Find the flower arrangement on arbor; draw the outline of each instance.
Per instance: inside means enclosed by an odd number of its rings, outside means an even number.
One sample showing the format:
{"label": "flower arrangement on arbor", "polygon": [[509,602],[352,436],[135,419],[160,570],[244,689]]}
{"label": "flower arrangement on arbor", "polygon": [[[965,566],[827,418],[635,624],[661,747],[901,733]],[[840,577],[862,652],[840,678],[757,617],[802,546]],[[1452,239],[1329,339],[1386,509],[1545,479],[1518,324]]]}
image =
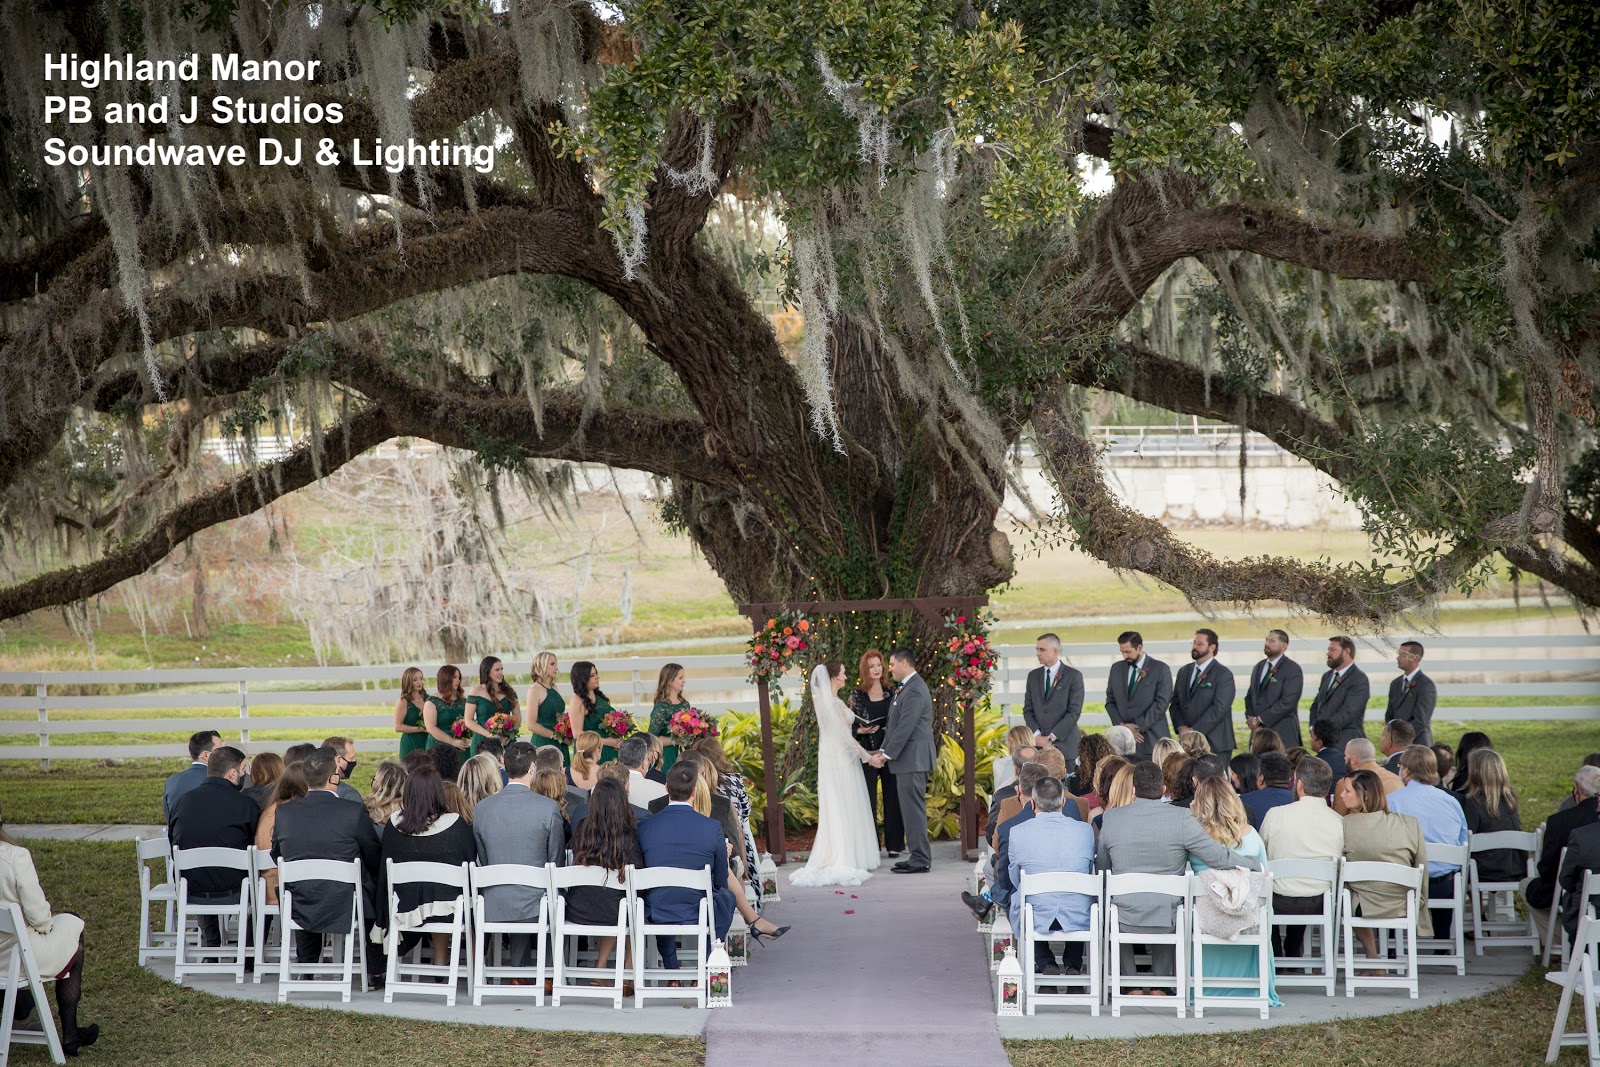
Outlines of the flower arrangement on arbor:
{"label": "flower arrangement on arbor", "polygon": [[704,737],[718,737],[718,728],[712,717],[696,708],[691,707],[674,713],[668,723],[668,732],[675,739],[682,741],[690,741]]}
{"label": "flower arrangement on arbor", "polygon": [[747,654],[747,663],[750,669],[749,681],[754,683],[779,677],[811,647],[811,622],[798,613],[784,613],[767,620],[766,626],[751,637]]}
{"label": "flower arrangement on arbor", "polygon": [[994,616],[986,613],[970,617],[963,615],[946,615],[945,626],[951,633],[944,646],[945,682],[953,689],[960,704],[967,707],[974,706],[989,690],[999,658],[989,638],[989,629],[996,620]]}
{"label": "flower arrangement on arbor", "polygon": [[626,738],[636,731],[635,721],[629,713],[621,710],[613,710],[602,717],[601,724],[602,735],[614,738]]}
{"label": "flower arrangement on arbor", "polygon": [[485,729],[494,737],[508,744],[516,740],[520,727],[517,718],[507,713],[495,713],[484,724]]}

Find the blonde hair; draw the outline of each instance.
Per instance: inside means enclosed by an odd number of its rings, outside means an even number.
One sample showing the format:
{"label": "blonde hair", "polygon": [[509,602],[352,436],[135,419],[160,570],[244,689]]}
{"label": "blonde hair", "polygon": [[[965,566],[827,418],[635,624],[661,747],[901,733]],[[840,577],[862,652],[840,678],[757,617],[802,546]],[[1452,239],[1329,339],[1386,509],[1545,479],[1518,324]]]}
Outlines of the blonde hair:
{"label": "blonde hair", "polygon": [[408,702],[414,686],[420,683],[422,694],[426,698],[426,676],[420,668],[410,667],[403,672],[400,681],[400,698]]}
{"label": "blonde hair", "polygon": [[[711,791],[703,771],[697,777],[691,799],[691,807],[700,815],[709,817],[711,813]],[[702,762],[700,767],[704,768],[710,765]]]}
{"label": "blonde hair", "polygon": [[1490,817],[1498,817],[1503,805],[1513,813],[1518,811],[1517,796],[1509,781],[1509,776],[1503,759],[1497,751],[1489,748],[1480,748],[1470,753],[1467,760],[1465,793],[1480,802]]}
{"label": "blonde hair", "polygon": [[1183,753],[1183,749],[1179,742],[1169,736],[1159,739],[1153,747],[1150,756],[1150,760],[1159,766],[1164,766],[1166,761],[1170,756]]}
{"label": "blonde hair", "polygon": [[597,761],[594,755],[602,746],[601,735],[593,731],[581,731],[575,739],[570,766],[575,777],[589,778]]}
{"label": "blonde hair", "polygon": [[557,771],[545,770],[537,773],[534,779],[533,792],[555,801],[563,819],[568,818],[567,795],[567,786],[565,776]]}
{"label": "blonde hair", "polygon": [[461,766],[457,779],[466,799],[468,810],[467,818],[471,818],[477,804],[487,797],[501,791],[502,785],[498,763],[493,756],[487,753],[479,753]]}
{"label": "blonde hair", "polygon": [[1230,783],[1220,777],[1210,777],[1201,780],[1196,787],[1190,810],[1207,834],[1226,847],[1233,848],[1240,844],[1251,828],[1243,805]]}
{"label": "blonde hair", "polygon": [[552,677],[546,682],[546,675],[550,673],[550,669],[559,661],[554,652],[542,651],[534,657],[530,669],[533,681],[550,688],[555,679]]}
{"label": "blonde hair", "polygon": [[364,800],[371,821],[377,825],[385,824],[394,812],[401,807],[403,790],[409,774],[404,766],[397,759],[383,759],[375,769],[371,794]]}
{"label": "blonde hair", "polygon": [[1178,743],[1184,752],[1192,758],[1197,758],[1214,753],[1207,736],[1197,730],[1191,730],[1178,738]]}
{"label": "blonde hair", "polygon": [[1102,810],[1107,811],[1130,804],[1135,798],[1133,779],[1133,764],[1126,764],[1117,770],[1106,793],[1102,798]]}
{"label": "blonde hair", "polygon": [[1034,745],[1034,732],[1025,725],[1019,725],[1011,728],[1005,736],[1005,746],[1010,756],[1015,760],[1018,750],[1024,747],[1030,747]]}

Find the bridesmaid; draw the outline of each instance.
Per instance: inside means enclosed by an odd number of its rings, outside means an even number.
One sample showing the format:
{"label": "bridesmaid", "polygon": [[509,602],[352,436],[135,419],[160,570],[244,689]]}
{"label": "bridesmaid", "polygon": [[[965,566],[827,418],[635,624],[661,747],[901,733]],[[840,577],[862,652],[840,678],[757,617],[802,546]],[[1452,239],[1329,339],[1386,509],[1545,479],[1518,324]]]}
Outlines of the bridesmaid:
{"label": "bridesmaid", "polygon": [[403,673],[400,686],[401,694],[394,708],[394,730],[401,735],[398,757],[402,759],[412,752],[426,750],[430,736],[424,724],[427,696],[424,673],[418,668],[410,667]]}
{"label": "bridesmaid", "polygon": [[610,762],[616,758],[616,748],[621,739],[605,736],[601,726],[604,716],[614,710],[607,697],[599,688],[599,678],[596,666],[590,661],[579,661],[571,668],[570,677],[573,694],[567,705],[567,713],[574,738],[586,731],[602,735],[600,763]]}
{"label": "bridesmaid", "polygon": [[666,663],[660,671],[647,732],[660,739],[662,752],[660,768],[663,775],[672,767],[679,755],[677,740],[670,734],[669,725],[673,715],[692,706],[682,696],[686,681],[686,670],[678,663]]}
{"label": "bridesmaid", "polygon": [[471,692],[467,701],[473,712],[465,718],[466,727],[473,735],[469,756],[476,756],[482,740],[493,736],[486,728],[489,719],[496,714],[508,714],[516,721],[520,730],[521,719],[516,690],[504,681],[504,668],[501,659],[489,655],[480,662],[479,673],[480,683]]}
{"label": "bridesmaid", "polygon": [[570,754],[564,740],[556,733],[555,728],[565,709],[565,702],[554,686],[558,671],[558,660],[554,653],[545,650],[534,658],[531,669],[530,704],[536,712],[525,724],[531,735],[531,742],[536,747],[555,747],[561,750],[564,764],[570,763]]}
{"label": "bridesmaid", "polygon": [[439,745],[447,745],[465,751],[470,743],[466,737],[456,738],[451,731],[452,725],[464,716],[465,708],[461,670],[456,666],[447,664],[439,669],[436,677],[437,693],[427,698],[427,704],[424,710],[424,724],[429,736],[426,748],[432,749]]}

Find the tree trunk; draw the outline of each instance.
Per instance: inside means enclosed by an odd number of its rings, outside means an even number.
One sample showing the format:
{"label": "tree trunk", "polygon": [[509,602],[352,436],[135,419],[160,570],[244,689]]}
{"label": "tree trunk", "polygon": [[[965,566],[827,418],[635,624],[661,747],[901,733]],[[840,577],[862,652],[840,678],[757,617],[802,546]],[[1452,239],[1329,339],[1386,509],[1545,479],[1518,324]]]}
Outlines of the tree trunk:
{"label": "tree trunk", "polygon": [[211,637],[209,618],[205,560],[198,544],[198,538],[190,538],[187,543],[186,562],[190,571],[193,619],[192,632],[193,638],[205,640]]}

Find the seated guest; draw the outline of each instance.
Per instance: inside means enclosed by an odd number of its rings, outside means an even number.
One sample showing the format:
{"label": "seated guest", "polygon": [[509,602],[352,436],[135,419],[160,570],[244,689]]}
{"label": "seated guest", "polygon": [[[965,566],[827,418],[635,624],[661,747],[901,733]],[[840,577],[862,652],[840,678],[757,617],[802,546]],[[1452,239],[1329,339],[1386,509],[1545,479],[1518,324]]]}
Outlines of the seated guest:
{"label": "seated guest", "polygon": [[1163,799],[1170,803],[1178,799],[1192,796],[1192,776],[1183,772],[1195,762],[1194,758],[1180,752],[1170,755],[1158,763],[1162,767],[1163,779]]}
{"label": "seated guest", "polygon": [[284,760],[277,753],[264,752],[249,760],[250,784],[243,789],[244,794],[257,802],[258,806],[264,810],[275,792],[277,779],[283,774]]}
{"label": "seated guest", "polygon": [[[1580,921],[1588,906],[1600,902],[1600,894],[1591,894],[1588,900],[1584,900],[1582,892],[1585,873],[1592,870],[1600,872],[1600,825],[1588,825],[1573,831],[1569,838],[1565,858],[1558,875],[1558,883],[1561,890],[1561,920],[1570,942],[1576,943]],[[1484,754],[1481,750],[1472,754],[1474,759]]]}
{"label": "seated guest", "polygon": [[1457,791],[1464,788],[1467,764],[1472,752],[1482,748],[1494,748],[1489,735],[1481,731],[1469,731],[1463,734],[1454,753],[1451,776],[1447,779],[1441,774],[1441,780],[1446,788]]}
{"label": "seated guest", "polygon": [[[454,867],[477,860],[477,846],[470,823],[446,807],[443,784],[437,773],[424,769],[408,777],[403,790],[402,807],[390,817],[390,828],[382,837],[380,870],[386,874],[389,860],[397,864],[417,862],[438,863]],[[392,917],[401,932],[397,950],[404,956],[421,938],[410,930],[445,915],[463,891],[443,883],[405,882],[390,887],[385,880],[380,899],[387,904],[392,892],[398,899],[396,914]],[[448,965],[451,935],[434,931],[432,935],[433,963]],[[390,916],[386,905],[377,915],[371,940],[382,943]]]}
{"label": "seated guest", "polygon": [[480,752],[465,762],[458,777],[458,784],[462,791],[465,803],[464,817],[470,822],[475,818],[476,805],[486,798],[499,792],[502,787],[500,769],[495,756],[483,751],[480,743]]}
{"label": "seated guest", "polygon": [[298,763],[302,763],[315,751],[318,746],[302,742],[290,746],[285,750],[283,758],[286,767]]}
{"label": "seated guest", "polygon": [[340,736],[331,736],[323,741],[323,746],[331,749],[336,753],[341,779],[337,794],[343,799],[359,803],[364,800],[353,786],[349,785],[348,780],[358,764],[354,741],[349,738]]}
{"label": "seated guest", "polygon": [[[562,830],[564,839],[571,840],[573,836],[568,788],[566,778],[563,773],[546,770],[540,770],[535,773],[532,787],[534,792],[551,800],[556,804],[562,820]],[[538,751],[546,751],[544,747]]]}
{"label": "seated guest", "polygon": [[653,751],[649,733],[635,733],[618,746],[618,760],[624,764],[628,771],[628,797],[630,805],[646,808],[651,801],[665,796],[665,787],[649,779],[645,774]]}
{"label": "seated guest", "polygon": [[1262,819],[1273,808],[1294,803],[1295,770],[1287,756],[1280,752],[1270,752],[1260,757],[1261,773],[1257,788],[1241,796],[1241,801],[1246,809],[1252,827],[1259,829]]}
{"label": "seated guest", "polygon": [[1096,791],[1102,803],[1090,810],[1090,821],[1098,832],[1101,825],[1101,817],[1106,810],[1130,802],[1132,798],[1131,778],[1126,780],[1118,800],[1114,800],[1109,792],[1119,780],[1120,773],[1132,766],[1129,760],[1114,755],[1100,762],[1097,771],[1099,777]]}
{"label": "seated guest", "polygon": [[[713,737],[703,737],[694,741],[694,750],[709,766],[708,782],[714,793],[729,800],[741,837],[735,844],[744,859],[742,876],[749,892],[735,895],[753,898],[754,909],[760,909],[763,899],[762,879],[759,870],[759,861],[749,819],[752,807],[744,779],[737,767],[727,756],[718,740]],[[630,774],[630,796],[632,786],[636,779]],[[1057,764],[1064,771],[1064,760]]]}
{"label": "seated guest", "polygon": [[201,784],[207,778],[207,763],[210,753],[222,743],[220,734],[214,730],[195,732],[188,740],[188,749],[191,760],[190,766],[166,778],[163,790],[163,821],[170,826],[172,815],[178,799],[185,793]]}
{"label": "seated guest", "polygon": [[[1013,727],[1013,731],[1027,731],[1030,735],[1030,743],[1012,749],[1010,758],[1014,763],[1008,780],[1002,785],[996,778],[996,788],[992,791],[986,820],[983,832],[985,839],[993,841],[997,827],[1008,815],[1002,816],[1002,807],[1017,795],[1017,773],[1022,765],[1035,761],[1039,749],[1031,743],[1031,731],[1027,726]],[[1012,805],[1011,814],[1015,814],[1016,806]]]}
{"label": "seated guest", "polygon": [[665,785],[665,774],[661,767],[664,757],[664,743],[660,737],[650,733],[645,734],[651,745],[651,752],[646,777],[651,781],[663,786]]}
{"label": "seated guest", "polygon": [[[617,760],[600,765],[598,780],[612,779],[622,786],[632,808],[635,824],[641,823],[652,815],[647,808],[634,803],[631,798],[631,778],[630,771],[619,756]],[[588,813],[588,803],[586,799],[569,800],[567,807],[567,821],[575,838],[581,827],[581,823]]]}
{"label": "seated guest", "polygon": [[[254,845],[261,808],[240,790],[245,753],[231,746],[221,746],[211,751],[207,764],[207,778],[199,786],[181,795],[174,810],[170,827],[171,843],[175,849],[217,848],[246,849]],[[238,870],[201,868],[186,873],[190,899],[203,905],[238,903],[241,877]],[[220,946],[221,938],[218,915],[200,915],[199,920],[202,947]]]}
{"label": "seated guest", "polygon": [[[276,815],[280,805],[291,803],[304,797],[309,792],[304,774],[304,760],[287,764],[258,822],[254,843],[259,851],[270,853],[276,824]],[[263,871],[267,903],[278,904],[278,870],[274,867]],[[269,924],[273,916],[268,916]]]}
{"label": "seated guest", "polygon": [[[359,858],[363,869],[363,912],[369,926],[373,923],[380,872],[380,844],[365,808],[340,799],[336,790],[341,781],[337,756],[331,749],[318,748],[300,763],[309,790],[303,798],[278,805],[270,853],[280,862],[287,860],[322,859],[348,862]],[[363,934],[350,929],[353,900],[346,884],[309,881],[297,884],[292,891],[293,920],[301,929],[295,931],[294,945],[297,962],[313,963],[321,959],[325,934]],[[385,954],[368,950],[369,981],[381,988],[386,970]]]}
{"label": "seated guest", "polygon": [[1131,729],[1124,725],[1118,724],[1109,728],[1103,735],[1114,753],[1127,759],[1133,755],[1137,746],[1137,741]]}
{"label": "seated guest", "polygon": [[[749,868],[749,859],[754,856],[754,848],[745,841],[743,824],[731,799],[718,791],[721,775],[716,765],[698,741],[693,749],[681,750],[677,765],[686,762],[697,768],[705,791],[704,796],[697,790],[691,801],[696,812],[717,819],[729,845],[730,865],[728,888],[734,899],[736,908],[754,928],[757,913],[744,888],[747,879],[758,879],[758,874]],[[769,923],[762,931],[764,935],[778,929]],[[759,903],[760,897],[758,887],[752,894]],[[666,797],[655,802],[665,806]],[[715,750],[720,754],[720,746]]]}
{"label": "seated guest", "polygon": [[[401,807],[404,785],[408,775],[406,767],[397,759],[383,759],[375,769],[372,790],[365,802],[369,817],[381,838],[390,818]],[[427,759],[425,752],[418,750],[412,754],[431,767],[431,761]]]}
{"label": "seated guest", "polygon": [[1176,739],[1170,736],[1159,739],[1152,748],[1149,760],[1159,766],[1164,766],[1166,760],[1173,755],[1188,755]]}
{"label": "seated guest", "polygon": [[1229,778],[1237,793],[1242,797],[1260,787],[1261,781],[1261,770],[1259,758],[1249,753],[1241,753],[1232,757],[1229,763]]}
{"label": "seated guest", "polygon": [[1380,734],[1379,750],[1386,758],[1383,762],[1384,768],[1396,775],[1400,774],[1400,755],[1414,742],[1415,730],[1411,723],[1400,720],[1392,720],[1385,723]]}
{"label": "seated guest", "polygon": [[1327,720],[1320,720],[1311,728],[1311,736],[1316,756],[1328,764],[1332,772],[1332,781],[1336,782],[1344,777],[1347,772],[1343,750],[1332,742],[1336,731]]}
{"label": "seated guest", "polygon": [[[742,829],[738,824],[737,816],[729,799],[715,792],[715,768],[701,768],[705,761],[695,749],[682,749],[674,767],[687,762],[707,786],[709,807],[704,814],[718,821],[730,846],[734,849],[733,855],[741,857],[745,854],[742,845]],[[669,803],[669,797],[661,797],[649,803],[646,807],[652,816],[661,812]]]}
{"label": "seated guest", "polygon": [[[1451,791],[1458,793],[1464,790],[1467,769],[1462,767],[1460,775],[1455,774],[1454,760],[1453,753],[1449,746],[1442,743],[1436,743],[1430,746],[1435,755],[1441,779],[1441,788],[1447,788]],[[1453,784],[1449,787],[1445,786],[1446,781]]]}
{"label": "seated guest", "polygon": [[[639,843],[633,808],[627,798],[623,780],[618,775],[602,773],[586,801],[589,816],[574,821],[576,835],[572,844],[574,865],[599,867],[606,871],[606,886],[574,886],[565,891],[565,915],[567,920],[580,925],[617,925],[619,907],[626,899],[625,871],[628,865],[643,867],[645,862]],[[614,937],[597,938],[597,968],[603,970],[608,966],[617,941]],[[631,947],[624,943],[625,965],[631,966]],[[618,764],[608,763],[602,766],[602,772]],[[614,875],[615,888],[609,885]]]}
{"label": "seated guest", "polygon": [[[699,768],[680,759],[667,774],[668,797],[665,806],[638,829],[639,843],[646,867],[677,867],[695,870],[710,866],[716,938],[725,938],[735,908],[733,894],[728,890],[729,868],[727,838],[717,820],[696,813],[690,804],[700,779]],[[646,894],[647,921],[663,924],[687,924],[697,922],[701,894],[691,890],[668,887],[649,890]],[[677,945],[675,937],[662,937],[657,940],[665,967],[673,970],[678,966]]]}
{"label": "seated guest", "polygon": [[[1390,772],[1378,762],[1376,748],[1368,738],[1356,738],[1348,741],[1344,747],[1344,756],[1347,769],[1346,778],[1360,770],[1370,771],[1377,777],[1386,795],[1392,794],[1402,788],[1404,784],[1400,777]],[[1343,815],[1349,814],[1342,806],[1341,797],[1346,796],[1341,783],[1335,785],[1333,806],[1335,811]]]}
{"label": "seated guest", "polygon": [[[54,979],[60,1042],[66,1055],[73,1056],[96,1042],[101,1031],[98,1025],[79,1026],[77,1014],[82,992],[84,957],[84,921],[71,912],[53,914],[39,880],[31,853],[5,831],[4,819],[0,817],[0,905],[16,905],[29,931],[31,946],[41,977]],[[27,988],[20,988],[13,1012],[13,1020],[25,1019],[35,1002]],[[12,956],[9,943],[0,946],[7,958]]]}
{"label": "seated guest", "polygon": [[603,740],[598,732],[585,730],[579,733],[575,739],[571,764],[567,771],[567,783],[570,790],[586,795],[596,784],[603,746]]}
{"label": "seated guest", "polygon": [[[1484,748],[1470,754],[1464,791],[1453,794],[1461,805],[1470,835],[1521,830],[1517,794],[1511,786],[1503,759],[1496,750]],[[1475,853],[1480,879],[1484,881],[1521,882],[1526,876],[1528,853],[1513,849],[1498,849]]]}
{"label": "seated guest", "polygon": [[[1209,836],[1189,811],[1160,803],[1163,786],[1160,768],[1143,761],[1131,767],[1131,782],[1136,799],[1128,804],[1105,812],[1097,848],[1097,869],[1120,873],[1182,874],[1189,870],[1189,857],[1197,856],[1216,870],[1243,867],[1259,869],[1258,861],[1233,853]],[[1174,927],[1176,901],[1170,897],[1128,893],[1117,900],[1124,932],[1170,933]],[[1150,945],[1154,974],[1171,976],[1175,971],[1175,952],[1171,945]],[[1125,944],[1121,949],[1122,974],[1131,979],[1135,976],[1134,945]],[[1155,995],[1170,995],[1170,990],[1157,990]]]}
{"label": "seated guest", "polygon": [[[1244,807],[1225,777],[1213,774],[1197,781],[1190,811],[1207,835],[1237,855],[1247,856],[1262,865],[1266,858],[1265,846],[1257,831],[1250,827]],[[1208,946],[1204,953],[1204,970],[1198,978],[1256,979],[1260,975],[1257,948],[1247,945]],[[1204,995],[1251,996],[1250,990],[1225,986],[1217,987],[1202,986]],[[1268,973],[1268,999],[1271,1006],[1283,1006],[1275,991],[1275,974]],[[1189,856],[1190,869],[1197,874],[1210,868],[1199,856]]]}
{"label": "seated guest", "polygon": [[[1009,850],[1007,881],[1012,888],[1009,899],[1009,916],[1013,931],[1022,932],[1020,880],[1023,873],[1093,873],[1096,838],[1091,827],[1081,820],[1064,818],[1063,787],[1054,777],[1045,775],[1033,783],[1031,798],[1033,818],[1013,825],[1007,839]],[[1091,898],[1082,894],[1047,893],[1030,896],[1035,933],[1045,937],[1053,931],[1075,932],[1088,930]],[[1037,940],[1034,948],[1035,970],[1044,975],[1081,972],[1083,944],[1073,941],[1066,945],[1063,962],[1058,964],[1048,941]]]}
{"label": "seated guest", "polygon": [[1274,729],[1259,727],[1252,731],[1250,741],[1250,753],[1258,757],[1268,753],[1285,753],[1285,747],[1281,738]]}
{"label": "seated guest", "polygon": [[1200,760],[1187,757],[1180,766],[1176,777],[1172,783],[1172,792],[1167,793],[1168,783],[1163,769],[1163,781],[1164,799],[1175,806],[1187,809],[1192,802]]}
{"label": "seated guest", "polygon": [[[1332,771],[1327,763],[1318,759],[1305,761],[1295,770],[1294,803],[1271,808],[1263,818],[1260,832],[1269,862],[1281,859],[1309,859],[1337,863],[1344,851],[1344,820],[1327,805],[1326,798],[1332,784]],[[1322,914],[1322,894],[1330,886],[1327,880],[1296,878],[1285,878],[1273,882],[1273,910],[1278,913],[1297,915]],[[1285,934],[1276,927],[1273,932],[1274,955],[1303,956],[1306,926],[1291,925]]]}
{"label": "seated guest", "polygon": [[[1600,752],[1590,752],[1580,763],[1580,767],[1600,767]],[[1573,807],[1575,802],[1573,793],[1569,793],[1563,797],[1558,806],[1558,811],[1566,811]]]}
{"label": "seated guest", "polygon": [[560,746],[547,745],[538,747],[535,759],[535,774],[549,770],[565,776],[565,765],[563,757],[563,750]]}
{"label": "seated guest", "polygon": [[963,891],[962,898],[981,922],[987,921],[991,905],[1008,906],[1014,888],[1010,880],[1007,866],[1009,857],[1008,844],[1011,831],[1017,826],[1032,819],[1034,812],[1031,801],[1033,787],[1040,780],[1049,776],[1044,767],[1035,761],[1019,767],[1017,783],[1018,795],[1010,801],[1018,805],[1015,811],[1007,815],[997,828],[995,838],[992,844],[996,851],[994,866],[994,879],[985,894],[986,901],[980,902]]}
{"label": "seated guest", "polygon": [[1293,746],[1286,749],[1284,754],[1289,760],[1292,768],[1297,768],[1304,759],[1313,758],[1311,751],[1299,746]]}
{"label": "seated guest", "polygon": [[442,782],[453,783],[457,781],[462,760],[462,750],[453,745],[438,745],[425,751]]}
{"label": "seated guest", "polygon": [[[1007,755],[994,760],[992,766],[992,780],[995,791],[1014,783],[1017,769],[1022,763],[1031,761],[1037,750],[1034,744],[1033,730],[1025,725],[1018,725],[1010,728],[1004,738]],[[1029,750],[1020,758],[1021,750]]]}
{"label": "seated guest", "polygon": [[1100,806],[1100,799],[1095,790],[1098,779],[1097,768],[1100,761],[1115,754],[1106,738],[1100,734],[1083,733],[1080,738],[1076,764],[1072,778],[1067,782],[1070,792],[1085,800],[1090,809]]}
{"label": "seated guest", "polygon": [[[566,845],[559,808],[553,800],[532,792],[536,748],[531,743],[516,740],[505,751],[506,787],[486,796],[476,804],[472,828],[480,865],[516,864],[542,869],[547,863],[564,864]],[[535,922],[544,891],[531,876],[525,884],[487,887],[483,890],[486,922]],[[526,967],[531,957],[532,934],[509,935],[510,966]],[[605,925],[614,923],[616,911],[614,901]]]}
{"label": "seated guest", "polygon": [[[1059,781],[1064,780],[1066,768],[1064,756],[1053,746],[1037,747],[1035,761],[1045,774]],[[1089,810],[1087,800],[1070,796],[1062,809],[1064,817],[1086,821]],[[1022,810],[1025,802],[1019,797],[1013,796],[1002,803],[998,816],[998,824],[1002,824]]]}
{"label": "seated guest", "polygon": [[1525,901],[1538,930],[1548,929],[1549,911],[1553,905],[1559,872],[1561,850],[1567,846],[1573,833],[1600,820],[1596,799],[1600,794],[1600,767],[1585,766],[1579,768],[1575,775],[1570,807],[1556,812],[1546,821],[1542,849],[1537,864],[1535,876],[1528,880],[1523,889]]}
{"label": "seated guest", "polygon": [[1178,741],[1184,753],[1192,758],[1213,754],[1213,749],[1206,735],[1198,730],[1191,730],[1180,735]]}
{"label": "seated guest", "polygon": [[[1343,818],[1344,858],[1353,862],[1385,862],[1413,868],[1426,861],[1427,854],[1421,828],[1415,817],[1390,812],[1383,786],[1374,770],[1359,769],[1340,782],[1339,792],[1343,807],[1350,813]],[[1356,912],[1365,918],[1395,918],[1405,914],[1406,889],[1392,883],[1359,881],[1347,883]],[[1431,915],[1427,905],[1428,881],[1424,879],[1418,901],[1418,937],[1432,937]],[[1368,959],[1377,959],[1375,936],[1372,929],[1356,929],[1355,935]]]}
{"label": "seated guest", "polygon": [[478,738],[478,754],[486,754],[494,758],[502,787],[509,780],[504,768],[504,742],[498,737]]}
{"label": "seated guest", "polygon": [[[1469,832],[1461,806],[1454,796],[1438,786],[1436,759],[1430,747],[1412,744],[1401,755],[1401,776],[1405,783],[1403,788],[1388,797],[1389,811],[1415,817],[1420,824],[1425,843],[1458,846],[1468,844]],[[1460,865],[1430,859],[1428,866],[1430,898],[1447,899],[1453,895],[1456,877],[1462,872]],[[1450,938],[1453,912],[1442,910],[1433,915],[1433,926],[1438,938]]]}

